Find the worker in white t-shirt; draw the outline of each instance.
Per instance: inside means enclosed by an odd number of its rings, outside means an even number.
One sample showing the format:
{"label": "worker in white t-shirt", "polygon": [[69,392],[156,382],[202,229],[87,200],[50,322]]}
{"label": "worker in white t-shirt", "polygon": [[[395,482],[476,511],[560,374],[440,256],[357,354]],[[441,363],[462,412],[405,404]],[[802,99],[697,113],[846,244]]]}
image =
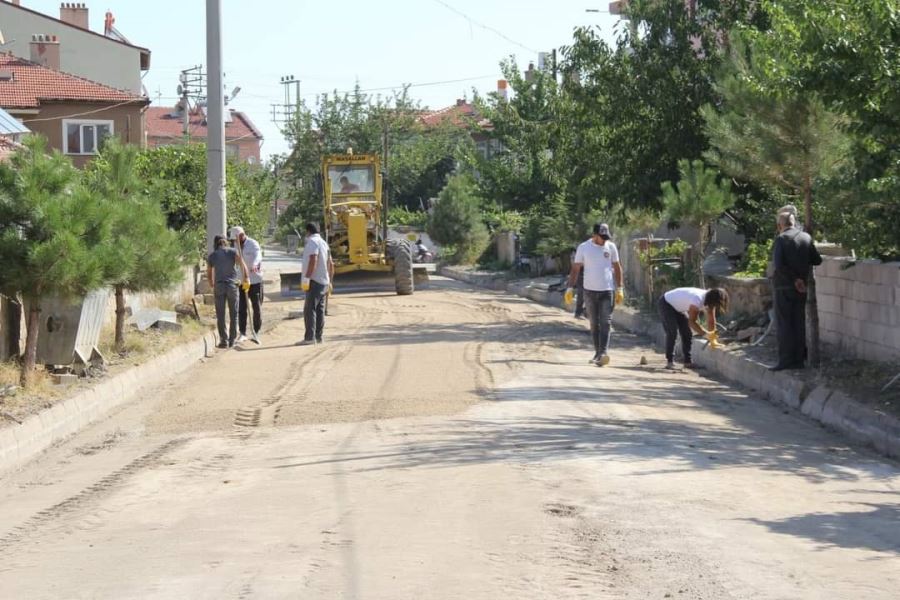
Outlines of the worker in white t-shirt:
{"label": "worker in white t-shirt", "polygon": [[620,305],[624,300],[623,270],[620,265],[618,251],[611,239],[608,224],[594,224],[592,237],[578,246],[568,281],[567,299],[574,294],[574,287],[583,269],[584,275],[584,300],[585,312],[590,322],[591,333],[595,352],[591,362],[599,366],[603,366],[609,363],[608,351],[614,302]]}
{"label": "worker in white t-shirt", "polygon": [[334,277],[334,266],[329,245],[321,236],[317,225],[313,223],[306,223],[306,240],[302,257],[302,273],[301,286],[305,289],[304,312],[305,332],[304,338],[295,345],[313,345],[322,344],[325,319],[325,301]]}
{"label": "worker in white t-shirt", "polygon": [[[659,298],[658,309],[666,336],[665,350],[667,363],[666,368],[671,370],[675,369],[674,360],[674,351],[676,338],[679,332],[681,336],[684,367],[693,368],[691,353],[692,331],[709,338],[711,344],[716,344],[716,312],[727,313],[729,298],[727,291],[720,288],[707,289],[688,287],[672,289]],[[707,323],[709,330],[705,329],[697,322],[699,315],[703,311],[707,311]]]}

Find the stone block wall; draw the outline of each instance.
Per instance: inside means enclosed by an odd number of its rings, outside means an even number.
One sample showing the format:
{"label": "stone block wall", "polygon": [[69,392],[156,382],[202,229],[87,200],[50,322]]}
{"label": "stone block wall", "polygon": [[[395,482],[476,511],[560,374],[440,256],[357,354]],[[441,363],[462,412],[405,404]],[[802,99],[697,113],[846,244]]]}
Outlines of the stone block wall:
{"label": "stone block wall", "polygon": [[900,263],[883,263],[877,260],[855,261],[849,258],[837,258],[825,257],[822,265],[816,268],[817,293],[821,339],[840,348],[851,356],[868,360],[891,361],[900,359]]}
{"label": "stone block wall", "polygon": [[765,314],[772,306],[773,301],[770,281],[766,278],[740,278],[728,276],[706,276],[707,287],[722,287],[728,292],[730,301],[729,315],[745,315],[752,316]]}

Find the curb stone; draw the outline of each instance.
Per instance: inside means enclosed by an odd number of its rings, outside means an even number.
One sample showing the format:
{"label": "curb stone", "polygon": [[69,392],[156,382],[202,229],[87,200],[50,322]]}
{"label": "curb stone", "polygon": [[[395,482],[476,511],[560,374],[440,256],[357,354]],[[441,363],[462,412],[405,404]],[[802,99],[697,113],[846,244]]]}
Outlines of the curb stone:
{"label": "curb stone", "polygon": [[833,392],[831,389],[823,385],[818,385],[807,397],[801,407],[801,412],[805,415],[818,421],[822,422],[822,414],[825,405]]}
{"label": "curb stone", "polygon": [[[774,404],[789,407],[856,441],[869,445],[889,457],[900,458],[900,418],[876,411],[855,401],[844,393],[820,385],[810,390],[808,385],[786,373],[769,371],[765,365],[727,351],[710,352],[704,349],[704,341],[694,338],[692,352],[694,361],[713,372],[758,393]],[[514,294],[547,305],[563,308],[562,294],[550,293],[545,287],[530,283],[508,281],[490,273],[477,273],[453,267],[440,267],[439,274],[478,286]],[[612,313],[614,326],[651,338],[658,348],[664,344],[664,334],[655,320],[628,310],[617,310]]]}
{"label": "curb stone", "polygon": [[21,423],[0,429],[0,470],[5,470],[23,464],[53,444],[75,433],[87,425],[98,420],[111,409],[135,398],[142,389],[162,383],[193,366],[199,359],[212,356],[212,349],[216,344],[215,332],[208,332],[201,339],[186,343],[139,366],[133,367],[27,418]]}

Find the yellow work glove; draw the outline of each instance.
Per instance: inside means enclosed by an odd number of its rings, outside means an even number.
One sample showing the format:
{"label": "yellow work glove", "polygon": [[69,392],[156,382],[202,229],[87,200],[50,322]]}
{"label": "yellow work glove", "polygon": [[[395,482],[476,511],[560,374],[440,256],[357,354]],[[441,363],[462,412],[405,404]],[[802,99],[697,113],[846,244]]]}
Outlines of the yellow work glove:
{"label": "yellow work glove", "polygon": [[242,283],[241,288],[245,294],[246,293],[249,292],[250,286],[250,282],[246,280]]}
{"label": "yellow work glove", "polygon": [[722,344],[718,342],[718,335],[716,331],[711,331],[706,334],[706,338],[709,342],[708,344],[710,348],[721,348]]}
{"label": "yellow work glove", "polygon": [[310,279],[304,276],[301,279],[301,290],[305,292],[309,291],[310,287]]}
{"label": "yellow work glove", "polygon": [[616,289],[615,296],[615,305],[622,305],[624,302],[624,289],[620,287]]}
{"label": "yellow work glove", "polygon": [[333,284],[329,284],[327,291],[327,295],[329,296],[332,294],[334,287],[333,289]]}
{"label": "yellow work glove", "polygon": [[575,292],[574,288],[568,287],[564,294],[564,303],[567,305],[571,305],[574,301],[574,296]]}

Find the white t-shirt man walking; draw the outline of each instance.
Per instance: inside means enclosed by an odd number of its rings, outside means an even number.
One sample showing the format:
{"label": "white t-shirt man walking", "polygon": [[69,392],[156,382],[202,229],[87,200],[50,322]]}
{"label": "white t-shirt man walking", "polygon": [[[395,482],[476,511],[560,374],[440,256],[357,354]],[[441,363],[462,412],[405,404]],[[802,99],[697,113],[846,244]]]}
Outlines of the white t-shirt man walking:
{"label": "white t-shirt man walking", "polygon": [[572,289],[578,279],[579,273],[583,270],[584,280],[585,311],[590,321],[591,333],[595,352],[591,362],[602,367],[609,363],[608,351],[615,294],[615,303],[621,303],[624,299],[623,271],[621,267],[617,248],[611,240],[608,224],[594,224],[592,237],[578,246],[569,277],[567,296],[571,294]]}

